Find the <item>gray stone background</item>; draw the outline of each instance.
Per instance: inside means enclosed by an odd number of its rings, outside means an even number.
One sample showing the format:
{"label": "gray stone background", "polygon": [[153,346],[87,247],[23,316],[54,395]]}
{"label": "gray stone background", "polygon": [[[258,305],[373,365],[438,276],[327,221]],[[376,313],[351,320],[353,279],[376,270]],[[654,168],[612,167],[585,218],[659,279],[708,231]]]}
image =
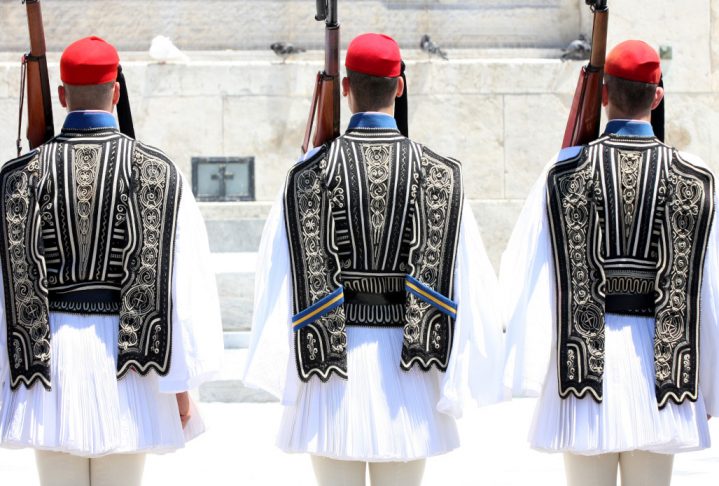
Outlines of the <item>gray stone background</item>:
{"label": "gray stone background", "polygon": [[[207,50],[230,49],[234,50],[263,49],[279,39],[318,49],[323,45],[324,34],[313,20],[315,5],[314,0],[65,0],[43,0],[43,9],[51,23],[47,23],[48,49],[60,51],[79,35],[101,34],[123,51],[145,50],[154,36],[160,34],[171,37],[179,47],[188,50]],[[339,0],[340,20],[343,26],[345,43],[357,34],[370,30],[389,33],[404,45],[417,45],[421,34],[426,32],[434,35],[447,46],[468,48],[506,46],[556,47],[572,39],[579,23],[579,2],[575,0]],[[24,9],[18,7],[20,0],[0,0],[0,18],[9,19],[9,25],[24,25]],[[27,34],[21,29],[11,28],[0,31],[0,44],[13,49],[25,49]]]}
{"label": "gray stone background", "polygon": [[[58,84],[57,63],[61,49],[75,38],[96,33],[120,47],[139,138],[168,152],[189,178],[191,156],[255,156],[257,202],[202,204],[217,265],[227,336],[249,329],[256,250],[265,216],[282,185],[285,172],[298,155],[315,75],[322,64],[323,25],[314,21],[314,0],[202,1],[198,0],[152,1],[126,0],[115,1],[43,0],[52,85]],[[583,0],[339,0],[343,44],[362,31],[384,31],[397,38],[407,61],[411,136],[438,151],[463,161],[466,188],[495,268],[528,191],[544,164],[559,148],[581,62],[559,62],[562,47],[581,33],[591,32],[591,15]],[[609,46],[628,38],[642,38],[654,46],[671,46],[672,59],[664,63],[667,98],[667,142],[702,156],[716,169],[719,163],[719,0],[610,0]],[[28,46],[24,10],[20,0],[0,0],[0,159],[14,157],[19,81],[19,57]],[[169,36],[190,57],[187,63],[160,63],[147,56],[150,41],[156,33]],[[450,61],[431,59],[416,48],[423,32],[448,49]],[[311,49],[283,63],[267,48],[273,41],[288,41]],[[59,129],[63,119],[60,107],[56,105],[55,122]],[[350,116],[343,107],[343,126]]]}

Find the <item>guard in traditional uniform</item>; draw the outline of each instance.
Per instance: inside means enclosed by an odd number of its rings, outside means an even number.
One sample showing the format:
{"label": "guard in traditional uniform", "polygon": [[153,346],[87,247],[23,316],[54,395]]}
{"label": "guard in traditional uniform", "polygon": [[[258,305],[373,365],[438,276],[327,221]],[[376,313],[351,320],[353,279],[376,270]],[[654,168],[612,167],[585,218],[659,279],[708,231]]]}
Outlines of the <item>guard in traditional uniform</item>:
{"label": "guard in traditional uniform", "polygon": [[544,451],[565,453],[566,474],[569,486],[615,486],[619,468],[623,486],[670,485],[673,454],[710,447],[707,415],[719,414],[719,239],[714,176],[703,161],[658,141],[650,124],[651,112],[662,100],[660,60],[655,50],[642,41],[625,41],[607,55],[602,96],[608,120],[605,133],[590,145],[563,150],[547,167],[531,191],[502,260],[500,279],[508,323],[508,378],[515,394],[540,393],[530,436],[531,447]]}
{"label": "guard in traditional uniform", "polygon": [[5,164],[0,172],[0,260],[4,291],[1,295],[0,350],[0,442],[5,448],[34,447],[42,486],[140,485],[145,452],[167,452],[181,447],[205,429],[187,394],[218,370],[223,345],[219,309],[203,220],[187,183],[173,162],[161,151],[120,134],[112,111],[119,98],[118,70],[119,58],[114,47],[95,36],[77,41],[64,50],[60,63],[59,101],[69,112],[59,135],[37,149]]}
{"label": "guard in traditional uniform", "polygon": [[393,38],[378,34],[364,34],[351,41],[346,56],[347,75],[341,85],[353,113],[345,135],[310,153],[289,171],[283,196],[271,212],[262,238],[257,271],[252,343],[244,382],[266,389],[280,398],[285,408],[277,445],[286,452],[310,453],[319,485],[364,485],[367,466],[373,485],[420,485],[426,457],[448,452],[460,445],[455,422],[467,397],[486,404],[501,400],[501,326],[493,308],[496,282],[469,205],[464,201],[461,165],[401,135],[393,115],[395,99],[403,93],[400,50]]}

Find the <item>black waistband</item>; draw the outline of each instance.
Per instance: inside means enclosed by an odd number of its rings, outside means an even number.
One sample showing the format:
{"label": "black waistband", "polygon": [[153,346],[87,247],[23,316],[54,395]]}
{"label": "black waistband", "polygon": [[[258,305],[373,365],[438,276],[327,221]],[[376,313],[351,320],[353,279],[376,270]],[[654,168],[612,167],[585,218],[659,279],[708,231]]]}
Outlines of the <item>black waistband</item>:
{"label": "black waistband", "polygon": [[400,322],[392,322],[388,323],[384,322],[354,322],[349,320],[344,324],[348,327],[358,327],[381,328],[399,328],[404,327],[404,323]]}
{"label": "black waistband", "polygon": [[608,294],[605,300],[605,310],[609,313],[630,315],[652,317],[655,315],[655,302],[653,294]]}
{"label": "black waistband", "polygon": [[76,290],[65,292],[49,291],[49,307],[50,311],[89,314],[118,314],[120,310],[120,291],[115,289],[88,289],[86,290]]}
{"label": "black waistband", "polygon": [[402,291],[398,292],[374,293],[364,292],[360,292],[345,288],[344,291],[344,299],[346,304],[382,305],[404,304],[406,297],[406,292]]}

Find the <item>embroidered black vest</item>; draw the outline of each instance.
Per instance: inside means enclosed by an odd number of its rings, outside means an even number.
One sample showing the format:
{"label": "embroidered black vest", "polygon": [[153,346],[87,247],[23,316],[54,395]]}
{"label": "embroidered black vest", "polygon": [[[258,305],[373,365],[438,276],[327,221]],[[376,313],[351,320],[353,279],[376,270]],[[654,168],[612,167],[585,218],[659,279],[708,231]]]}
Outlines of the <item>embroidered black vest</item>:
{"label": "embroidered black vest", "polygon": [[68,130],[33,152],[5,164],[0,172],[0,212],[2,216],[0,250],[4,286],[8,352],[12,387],[32,386],[37,380],[50,389],[50,342],[49,311],[90,314],[119,314],[118,345],[118,378],[132,368],[143,375],[153,369],[161,375],[169,371],[171,340],[171,283],[176,219],[181,190],[181,181],[176,167],[164,154],[109,129],[95,129],[82,132]]}
{"label": "embroidered black vest", "polygon": [[670,401],[697,400],[700,304],[700,294],[704,260],[714,208],[714,181],[711,173],[682,159],[677,151],[652,138],[622,137],[610,135],[593,142],[574,158],[559,163],[549,171],[547,186],[547,201],[555,264],[557,291],[557,336],[560,395],[583,397],[588,393],[597,401],[602,401],[602,380],[604,365],[604,312],[656,317],[655,340],[656,398],[661,409]]}
{"label": "embroidered black vest", "polygon": [[404,137],[396,130],[360,128],[351,130],[315,155],[292,168],[286,181],[285,214],[290,249],[293,281],[295,357],[300,378],[307,382],[314,374],[324,382],[334,373],[347,377],[346,326],[403,326],[405,336],[399,365],[406,370],[416,365],[425,371],[434,366],[443,372],[448,364],[457,305],[453,300],[453,275],[463,200],[460,163],[443,158]]}

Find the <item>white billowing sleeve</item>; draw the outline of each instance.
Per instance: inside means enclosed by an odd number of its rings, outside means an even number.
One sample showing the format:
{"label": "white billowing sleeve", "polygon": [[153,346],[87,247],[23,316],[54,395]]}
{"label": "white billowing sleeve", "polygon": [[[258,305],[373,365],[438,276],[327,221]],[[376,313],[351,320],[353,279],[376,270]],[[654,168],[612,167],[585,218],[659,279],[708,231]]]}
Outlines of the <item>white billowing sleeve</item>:
{"label": "white billowing sleeve", "polygon": [[289,250],[285,223],[283,197],[279,196],[269,215],[262,234],[255,277],[254,305],[250,346],[243,378],[244,385],[265,390],[281,400],[284,405],[289,405],[295,402],[299,384],[299,380],[294,361],[291,326],[292,310],[292,279]]}
{"label": "white billowing sleeve", "polygon": [[502,371],[504,346],[501,321],[498,306],[498,286],[495,274],[484,247],[478,227],[469,204],[465,202],[463,210],[454,276],[454,294],[458,307],[457,317],[455,321],[453,342],[448,367],[441,379],[441,394],[437,409],[456,418],[461,417],[464,404],[472,398],[478,405],[487,405],[503,400]]}
{"label": "white billowing sleeve", "polygon": [[546,202],[546,184],[547,172],[556,160],[552,160],[533,187],[526,201],[501,260],[499,278],[503,316],[506,327],[506,350],[504,376],[505,387],[515,396],[537,396],[541,390],[549,364],[555,320],[555,286],[554,265]]}
{"label": "white billowing sleeve", "polygon": [[[699,389],[703,398],[707,414],[715,417],[719,416],[719,198],[715,192],[714,199],[714,213],[704,262],[700,302],[701,308],[699,338]],[[681,157],[688,161],[705,169],[710,170],[706,163],[696,156],[686,153],[680,153]]]}
{"label": "white billowing sleeve", "polygon": [[699,388],[704,400],[707,413],[712,416],[719,416],[719,213],[717,205],[719,201],[715,198],[715,208],[711,231],[704,264],[701,297],[699,364]]}
{"label": "white billowing sleeve", "polygon": [[[5,316],[5,296],[4,290],[0,290],[0,390],[3,390],[5,382],[10,380],[10,370],[9,357],[7,347],[7,328]],[[2,396],[0,392],[0,411],[3,407]],[[2,269],[0,269],[0,282],[3,282],[2,273]]]}
{"label": "white billowing sleeve", "polygon": [[174,253],[172,295],[173,300],[171,365],[168,374],[159,378],[159,388],[161,392],[176,393],[196,388],[202,383],[211,379],[220,370],[224,347],[223,342],[223,332],[215,276],[211,260],[205,224],[190,187],[183,177],[182,194],[178,211]]}

